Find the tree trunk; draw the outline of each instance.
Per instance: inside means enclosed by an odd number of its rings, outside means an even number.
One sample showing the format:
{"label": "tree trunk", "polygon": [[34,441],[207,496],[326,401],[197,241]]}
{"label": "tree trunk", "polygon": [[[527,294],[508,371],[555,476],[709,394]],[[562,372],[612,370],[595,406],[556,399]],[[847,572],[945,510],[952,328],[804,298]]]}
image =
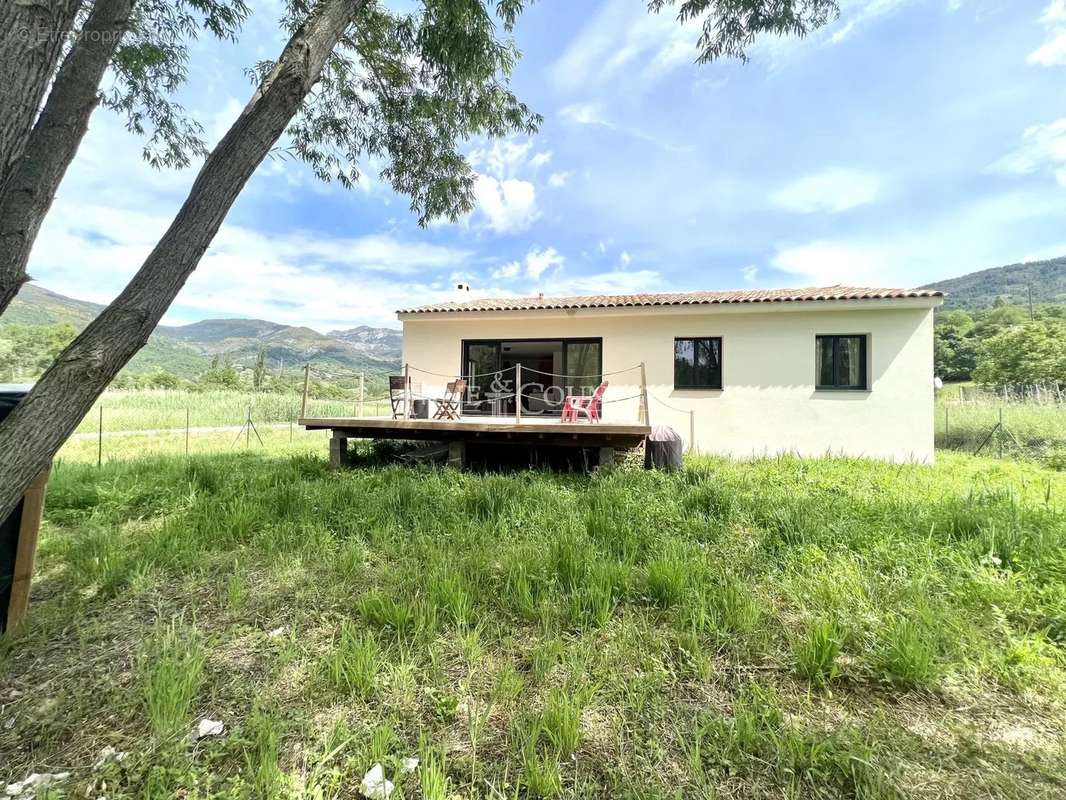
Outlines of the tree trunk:
{"label": "tree trunk", "polygon": [[50,81],[55,73],[65,44],[83,0],[0,0],[0,115],[0,184],[7,180],[9,167],[22,152]]}
{"label": "tree trunk", "polygon": [[87,130],[89,119],[99,102],[99,86],[119,42],[129,26],[133,0],[97,0],[74,46],[63,61],[43,109],[21,155],[17,158],[0,190],[0,316],[26,280],[26,265],[41,223],[52,203],[55,193]]}
{"label": "tree trunk", "polygon": [[304,23],[290,39],[274,69],[259,86],[243,112],[208,157],[174,221],[125,289],[62,353],[0,427],[0,519],[8,514],[32,480],[48,463],[119,370],[142,347],[202,257],[243,186],[284,131],[321,74],[325,61],[367,0],[320,0]]}

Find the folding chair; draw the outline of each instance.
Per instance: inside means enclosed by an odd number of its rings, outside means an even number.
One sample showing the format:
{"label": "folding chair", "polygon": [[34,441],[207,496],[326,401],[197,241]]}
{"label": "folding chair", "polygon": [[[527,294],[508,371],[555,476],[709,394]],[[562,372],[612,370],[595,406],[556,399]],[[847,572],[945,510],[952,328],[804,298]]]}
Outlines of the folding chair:
{"label": "folding chair", "polygon": [[440,420],[457,420],[461,418],[461,407],[467,384],[465,380],[460,379],[447,384],[445,397],[437,399],[437,409],[433,419]]}
{"label": "folding chair", "polygon": [[392,419],[408,418],[410,410],[407,407],[407,401],[410,394],[410,377],[405,375],[403,376],[389,376],[389,386],[390,400],[392,408]]}

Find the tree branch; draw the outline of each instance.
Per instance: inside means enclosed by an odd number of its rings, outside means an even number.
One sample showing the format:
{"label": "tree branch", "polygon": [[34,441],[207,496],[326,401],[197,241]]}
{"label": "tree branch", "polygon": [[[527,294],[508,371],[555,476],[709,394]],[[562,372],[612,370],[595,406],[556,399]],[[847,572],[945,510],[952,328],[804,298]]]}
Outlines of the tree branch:
{"label": "tree branch", "polygon": [[16,161],[0,190],[0,315],[4,312],[26,279],[26,266],[42,220],[52,204],[56,191],[84,136],[91,115],[99,103],[98,87],[120,41],[128,29],[134,0],[97,0],[75,44],[63,61],[42,112],[28,139],[23,153]]}

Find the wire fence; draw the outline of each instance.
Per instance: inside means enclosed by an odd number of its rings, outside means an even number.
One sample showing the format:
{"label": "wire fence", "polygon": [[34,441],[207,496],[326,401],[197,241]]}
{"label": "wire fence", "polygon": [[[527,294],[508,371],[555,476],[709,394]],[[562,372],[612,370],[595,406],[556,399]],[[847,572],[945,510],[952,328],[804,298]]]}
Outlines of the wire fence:
{"label": "wire fence", "polygon": [[1041,386],[996,387],[994,388],[963,386],[950,394],[938,398],[935,421],[935,437],[937,447],[988,456],[1036,459],[1058,469],[1066,469],[1066,394],[1060,386]]}

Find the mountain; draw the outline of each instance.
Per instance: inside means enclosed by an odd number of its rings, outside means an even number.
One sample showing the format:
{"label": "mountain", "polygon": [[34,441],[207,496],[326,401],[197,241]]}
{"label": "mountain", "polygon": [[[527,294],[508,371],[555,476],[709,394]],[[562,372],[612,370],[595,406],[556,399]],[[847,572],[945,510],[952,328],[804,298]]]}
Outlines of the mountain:
{"label": "mountain", "polygon": [[402,331],[363,325],[350,329],[330,331],[328,335],[334,338],[348,343],[357,349],[370,355],[398,361],[402,350]]}
{"label": "mountain", "polygon": [[1028,305],[1031,287],[1033,304],[1047,304],[1066,305],[1066,256],[1053,259],[1013,264],[970,273],[959,277],[929,284],[921,288],[937,289],[949,293],[944,308],[955,308],[973,311],[991,307],[998,296],[1016,305]]}
{"label": "mountain", "polygon": [[[253,319],[210,319],[182,326],[158,326],[146,345],[127,366],[132,373],[139,373],[160,367],[182,377],[193,378],[206,371],[215,355],[226,355],[236,366],[251,367],[262,348],[271,371],[278,367],[295,369],[309,362],[334,377],[364,372],[373,375],[383,375],[399,369],[402,335],[398,330],[361,326],[345,331],[322,334],[309,328]],[[0,324],[44,325],[66,323],[81,331],[102,309],[102,305],[67,297],[29,283],[23,288],[0,320]]]}

